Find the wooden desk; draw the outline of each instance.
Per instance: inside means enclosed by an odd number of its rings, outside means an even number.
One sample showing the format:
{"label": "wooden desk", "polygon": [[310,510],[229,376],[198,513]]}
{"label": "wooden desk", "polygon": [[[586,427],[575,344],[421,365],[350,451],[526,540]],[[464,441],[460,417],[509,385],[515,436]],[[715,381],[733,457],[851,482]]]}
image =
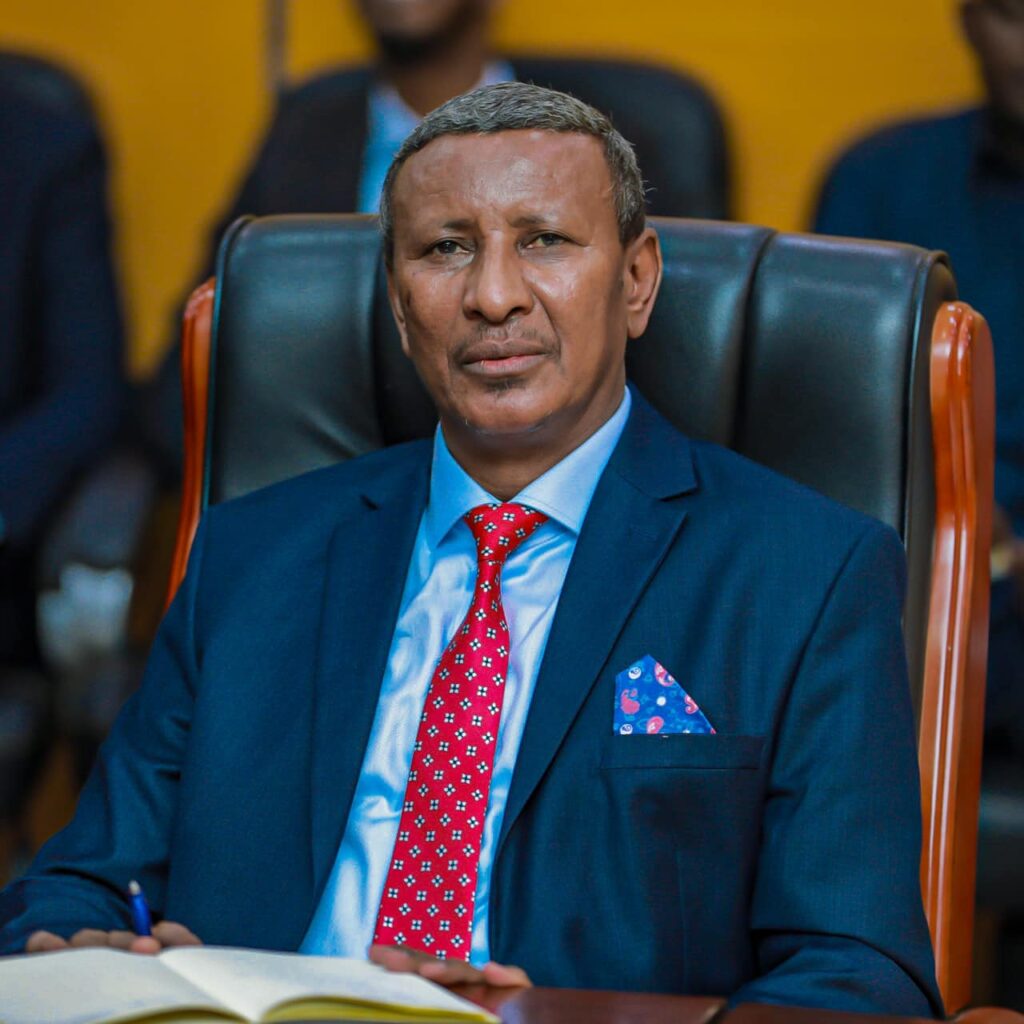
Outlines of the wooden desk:
{"label": "wooden desk", "polygon": [[745,1004],[719,1018],[720,1023],[728,1020],[728,1024],[869,1024],[937,1024],[926,1019],[896,1016],[869,1015],[854,1013],[773,1006],[760,1004]]}
{"label": "wooden desk", "polygon": [[[909,1017],[874,1015],[750,1004],[746,1004],[720,1016],[714,1024],[935,1024],[935,1022]],[[965,1011],[951,1019],[953,1024],[1024,1024],[1024,1015],[1014,1011],[990,1007],[983,1007]]]}
{"label": "wooden desk", "polygon": [[501,1017],[503,1024],[624,1024],[708,1024],[720,1014],[725,1000],[713,997],[671,996],[605,991],[537,988],[506,993],[480,986],[466,987],[458,993],[490,1009]]}
{"label": "wooden desk", "polygon": [[[510,992],[478,986],[467,986],[458,990],[459,994],[497,1013],[504,1024],[936,1024],[925,1019],[893,1016],[883,1016],[764,1005],[747,1004],[728,1011],[722,998],[538,988]],[[954,1024],[1024,1024],[1024,1015],[1012,1011],[993,1008],[978,1008],[966,1011],[954,1019]]]}

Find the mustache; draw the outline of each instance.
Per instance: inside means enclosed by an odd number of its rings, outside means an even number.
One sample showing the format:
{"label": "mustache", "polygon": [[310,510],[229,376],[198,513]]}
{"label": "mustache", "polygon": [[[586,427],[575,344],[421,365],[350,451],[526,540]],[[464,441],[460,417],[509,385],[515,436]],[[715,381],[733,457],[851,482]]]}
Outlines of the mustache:
{"label": "mustache", "polygon": [[545,354],[555,351],[557,347],[555,339],[545,333],[529,327],[522,327],[512,324],[498,326],[481,324],[476,330],[460,339],[452,349],[451,356],[453,361],[462,364],[487,359],[499,359],[514,355]]}

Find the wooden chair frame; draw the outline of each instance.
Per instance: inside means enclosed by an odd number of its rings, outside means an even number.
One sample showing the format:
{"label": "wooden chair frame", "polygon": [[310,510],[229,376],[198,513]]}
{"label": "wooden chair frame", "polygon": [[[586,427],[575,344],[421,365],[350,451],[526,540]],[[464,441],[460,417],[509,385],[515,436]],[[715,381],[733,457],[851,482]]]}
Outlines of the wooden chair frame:
{"label": "wooden chair frame", "polygon": [[991,338],[984,318],[962,302],[944,305],[937,315],[933,330],[930,368],[932,425],[935,466],[936,513],[928,629],[918,746],[921,775],[924,835],[921,872],[924,903],[933,939],[939,983],[948,1012],[960,1011],[971,998],[974,904],[988,628],[994,456],[994,374]]}
{"label": "wooden chair frame", "polygon": [[[923,827],[921,878],[924,905],[934,944],[938,980],[948,1013],[955,1014],[969,1003],[971,990],[975,875],[989,603],[989,552],[991,532],[994,448],[994,377],[991,339],[985,319],[964,302],[944,304],[933,325],[930,360],[931,412],[935,466],[936,516],[925,664],[919,732]],[[208,388],[215,282],[212,278],[195,290],[185,312],[182,351],[186,443],[183,499],[168,602],[183,578],[202,504]],[[1024,1021],[1024,1015],[988,1008],[968,1011],[960,1019],[971,1024]]]}

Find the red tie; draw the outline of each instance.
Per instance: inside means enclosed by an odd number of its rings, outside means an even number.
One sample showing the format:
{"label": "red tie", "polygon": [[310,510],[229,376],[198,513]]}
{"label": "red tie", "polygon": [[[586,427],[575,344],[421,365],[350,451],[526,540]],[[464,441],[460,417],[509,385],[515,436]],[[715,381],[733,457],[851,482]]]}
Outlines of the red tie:
{"label": "red tie", "polygon": [[440,958],[469,959],[478,867],[511,643],[500,594],[500,572],[507,556],[548,517],[522,505],[508,503],[475,507],[464,517],[475,538],[479,567],[471,606],[434,670],[420,720],[395,845],[378,913],[374,941],[381,944],[410,946]]}

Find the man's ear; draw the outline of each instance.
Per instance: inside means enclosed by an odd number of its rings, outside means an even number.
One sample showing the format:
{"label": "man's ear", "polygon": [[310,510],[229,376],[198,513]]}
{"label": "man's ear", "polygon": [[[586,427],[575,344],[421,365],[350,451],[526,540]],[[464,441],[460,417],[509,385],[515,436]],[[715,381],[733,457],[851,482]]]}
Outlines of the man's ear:
{"label": "man's ear", "polygon": [[394,270],[390,264],[386,264],[386,273],[388,301],[400,335],[402,349],[406,357],[410,357],[405,314],[400,299],[397,286],[394,279]]}
{"label": "man's ear", "polygon": [[624,282],[627,316],[627,333],[630,340],[639,337],[646,330],[662,278],[662,257],[658,237],[653,228],[647,227],[637,239],[627,245],[624,272]]}

